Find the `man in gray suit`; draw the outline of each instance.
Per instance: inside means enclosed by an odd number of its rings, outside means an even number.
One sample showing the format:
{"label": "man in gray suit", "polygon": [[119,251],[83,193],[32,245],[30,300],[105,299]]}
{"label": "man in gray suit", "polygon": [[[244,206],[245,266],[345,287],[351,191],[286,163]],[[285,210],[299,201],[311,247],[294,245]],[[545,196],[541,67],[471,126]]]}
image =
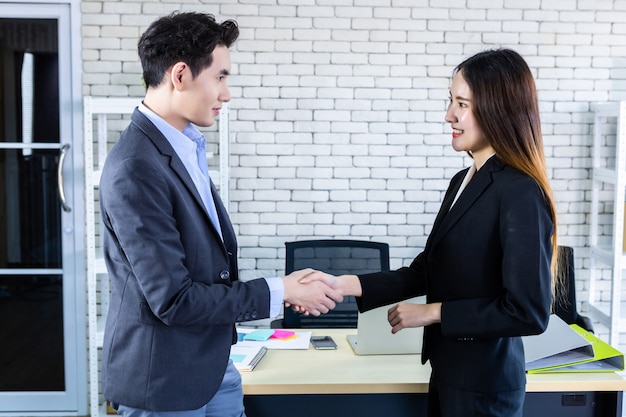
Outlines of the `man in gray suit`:
{"label": "man in gray suit", "polygon": [[199,13],[175,13],[155,21],[141,37],[138,47],[147,91],[143,101],[133,113],[131,122],[107,157],[100,183],[100,200],[103,225],[105,259],[111,281],[111,299],[104,336],[102,377],[105,397],[117,407],[120,415],[136,417],[175,417],[245,416],[240,376],[229,359],[230,345],[236,341],[235,322],[269,317],[278,314],[283,300],[290,304],[306,306],[315,315],[325,313],[342,299],[341,294],[320,282],[304,286],[297,281],[308,271],[300,271],[281,278],[258,279],[244,282],[238,280],[236,237],[227,213],[208,175],[203,135],[193,126],[212,126],[223,103],[230,100],[227,79],[230,69],[229,47],[239,35],[235,21],[216,22],[213,16]]}

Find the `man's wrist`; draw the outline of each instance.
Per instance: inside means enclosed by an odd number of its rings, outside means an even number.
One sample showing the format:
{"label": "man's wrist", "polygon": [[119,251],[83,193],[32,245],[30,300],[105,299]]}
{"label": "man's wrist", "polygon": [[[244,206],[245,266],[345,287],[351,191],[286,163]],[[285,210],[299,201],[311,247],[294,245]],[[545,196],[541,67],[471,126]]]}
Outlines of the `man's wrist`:
{"label": "man's wrist", "polygon": [[285,291],[283,279],[276,277],[270,278],[264,278],[268,286],[269,291],[270,313],[270,317],[275,317],[280,314]]}

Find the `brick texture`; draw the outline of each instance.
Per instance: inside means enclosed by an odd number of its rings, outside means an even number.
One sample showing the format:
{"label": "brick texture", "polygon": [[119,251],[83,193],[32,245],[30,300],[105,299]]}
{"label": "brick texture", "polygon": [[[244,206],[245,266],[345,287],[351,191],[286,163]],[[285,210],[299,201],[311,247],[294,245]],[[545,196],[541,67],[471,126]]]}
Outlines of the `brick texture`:
{"label": "brick texture", "polygon": [[174,10],[194,10],[212,13],[220,20],[231,17],[240,23],[241,37],[231,50],[233,73],[231,77],[231,216],[239,238],[243,279],[283,274],[284,241],[313,238],[353,238],[390,242],[392,268],[408,264],[423,246],[449,180],[455,172],[469,164],[468,158],[450,148],[450,130],[444,120],[451,70],[467,56],[487,48],[510,47],[522,53],[537,77],[548,166],[560,217],[559,241],[576,248],[579,301],[587,300],[591,125],[593,102],[626,100],[626,1],[482,0],[340,0],[281,0],[139,1],[87,1],[82,3],[83,92],[96,96],[138,96],[143,92],[136,50],[136,39],[153,19]]}

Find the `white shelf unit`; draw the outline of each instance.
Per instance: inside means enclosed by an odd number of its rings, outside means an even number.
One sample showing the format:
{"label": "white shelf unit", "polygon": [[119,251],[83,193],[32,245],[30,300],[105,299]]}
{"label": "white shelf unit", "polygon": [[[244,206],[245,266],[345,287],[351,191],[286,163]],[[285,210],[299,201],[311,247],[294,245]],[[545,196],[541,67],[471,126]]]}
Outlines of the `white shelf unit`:
{"label": "white shelf unit", "polygon": [[599,104],[595,105],[593,140],[591,205],[590,210],[590,268],[589,301],[590,314],[596,320],[609,329],[608,343],[618,345],[620,329],[626,329],[626,320],[622,318],[622,290],[622,280],[626,264],[626,255],[623,250],[624,232],[624,206],[626,199],[626,101]]}
{"label": "white shelf unit", "polygon": [[[109,303],[109,281],[102,253],[98,192],[100,176],[108,151],[124,128],[128,125],[132,113],[143,98],[100,98],[87,96],[83,97],[85,172],[86,241],[88,304],[88,336],[90,416],[94,417],[106,415],[106,407],[100,393],[100,362],[99,358],[102,346],[105,318]],[[219,159],[216,170],[210,169],[210,175],[215,184],[226,207],[229,208],[229,103],[223,103],[215,131],[204,132],[207,139],[208,144],[217,143]],[[214,154],[207,152],[207,158],[212,158]],[[217,136],[217,140],[211,140],[213,136]]]}

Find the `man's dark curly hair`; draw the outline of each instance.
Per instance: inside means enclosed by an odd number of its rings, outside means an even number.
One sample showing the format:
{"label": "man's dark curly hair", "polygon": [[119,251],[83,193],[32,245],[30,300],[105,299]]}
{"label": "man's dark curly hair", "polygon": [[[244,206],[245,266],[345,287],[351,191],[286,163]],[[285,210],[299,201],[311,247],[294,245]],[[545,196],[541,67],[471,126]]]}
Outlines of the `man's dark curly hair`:
{"label": "man's dark curly hair", "polygon": [[221,23],[217,23],[213,15],[193,12],[174,12],[153,22],[139,39],[138,50],[143,70],[143,77],[146,88],[159,86],[168,68],[177,62],[184,62],[189,66],[194,78],[203,70],[211,65],[213,59],[212,54],[217,45],[229,47],[234,43],[239,35],[239,30],[237,24],[234,20],[226,20]]}

